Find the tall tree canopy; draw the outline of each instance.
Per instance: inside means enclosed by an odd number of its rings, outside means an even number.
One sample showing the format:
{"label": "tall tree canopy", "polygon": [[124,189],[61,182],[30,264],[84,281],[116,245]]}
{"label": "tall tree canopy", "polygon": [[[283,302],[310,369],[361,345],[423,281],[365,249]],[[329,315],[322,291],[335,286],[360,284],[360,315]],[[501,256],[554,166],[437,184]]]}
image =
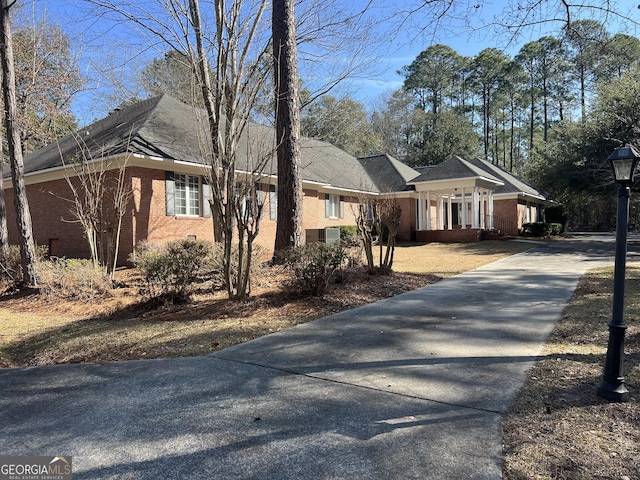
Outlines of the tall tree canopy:
{"label": "tall tree canopy", "polygon": [[83,88],[84,82],[77,63],[77,59],[73,56],[69,39],[59,27],[43,21],[17,30],[13,34],[17,104],[19,124],[23,153],[29,153],[50,143],[57,139],[70,133],[76,129],[76,120],[70,106],[75,94]]}
{"label": "tall tree canopy", "polygon": [[140,78],[140,82],[147,93],[153,96],[168,94],[184,103],[189,104],[202,105],[202,96],[195,81],[195,76],[193,71],[192,64],[188,56],[181,52],[176,50],[170,50],[161,57],[155,59],[142,70]]}
{"label": "tall tree canopy", "polygon": [[326,141],[357,157],[361,157],[380,152],[380,144],[377,138],[372,134],[365,105],[347,97],[339,99],[330,95],[324,95],[307,107],[303,113],[301,121],[301,132],[306,136]]}

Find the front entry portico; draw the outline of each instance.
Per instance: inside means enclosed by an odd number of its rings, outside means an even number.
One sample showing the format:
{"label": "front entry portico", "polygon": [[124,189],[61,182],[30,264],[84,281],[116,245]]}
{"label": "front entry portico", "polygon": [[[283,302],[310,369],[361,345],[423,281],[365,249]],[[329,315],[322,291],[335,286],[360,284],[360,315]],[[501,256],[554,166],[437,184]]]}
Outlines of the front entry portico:
{"label": "front entry portico", "polygon": [[463,187],[454,191],[418,191],[418,230],[451,230],[455,228],[468,229],[493,229],[493,191],[476,187],[467,192],[467,188]]}
{"label": "front entry portico", "polygon": [[[481,230],[492,230],[494,226],[494,213],[493,193],[496,187],[504,183],[499,179],[458,157],[454,157],[441,164],[431,167],[423,174],[410,182],[414,187],[418,195],[418,212],[416,241],[429,241],[432,236],[440,241],[441,237],[455,237],[462,241],[476,241]],[[452,235],[435,234],[429,232],[448,232],[459,231]]]}

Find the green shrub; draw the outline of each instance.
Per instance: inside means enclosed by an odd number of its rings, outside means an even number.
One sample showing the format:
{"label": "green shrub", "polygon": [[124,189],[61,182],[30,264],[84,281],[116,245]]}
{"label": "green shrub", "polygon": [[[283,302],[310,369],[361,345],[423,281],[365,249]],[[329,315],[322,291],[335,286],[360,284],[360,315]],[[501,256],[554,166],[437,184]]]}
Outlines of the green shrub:
{"label": "green shrub", "polygon": [[521,235],[525,236],[542,237],[552,235],[558,235],[562,234],[563,230],[563,225],[560,223],[554,223],[536,222],[534,223],[527,223],[522,225]]}
{"label": "green shrub", "polygon": [[349,246],[354,245],[358,243],[357,236],[357,225],[350,225],[348,226],[340,226],[340,238],[342,242]]}
{"label": "green shrub", "polygon": [[335,281],[347,257],[347,253],[343,244],[339,243],[330,246],[323,243],[316,243],[290,249],[287,253],[286,264],[293,274],[290,285],[304,295],[322,296],[330,284]]}
{"label": "green shrub", "polygon": [[210,259],[212,247],[209,242],[200,240],[182,239],[168,242],[162,245],[143,242],[139,244],[135,255],[131,260],[141,273],[146,285],[147,293],[151,298],[159,298],[168,303],[179,303],[186,302],[190,296],[189,287],[195,282],[201,278],[201,274]]}
{"label": "green shrub", "polygon": [[36,270],[38,278],[40,291],[45,294],[59,296],[67,298],[89,298],[99,294],[103,294],[112,288],[112,283],[101,267],[93,264],[92,260],[80,259],[73,259],[55,258],[57,259],[39,261],[36,265]]}
{"label": "green shrub", "polygon": [[564,225],[561,223],[549,223],[549,234],[552,235],[561,235],[564,231]]}
{"label": "green shrub", "polygon": [[561,205],[551,205],[545,208],[545,218],[547,222],[554,224],[562,224],[562,230],[563,232],[566,225],[568,217],[564,211],[564,207]]}

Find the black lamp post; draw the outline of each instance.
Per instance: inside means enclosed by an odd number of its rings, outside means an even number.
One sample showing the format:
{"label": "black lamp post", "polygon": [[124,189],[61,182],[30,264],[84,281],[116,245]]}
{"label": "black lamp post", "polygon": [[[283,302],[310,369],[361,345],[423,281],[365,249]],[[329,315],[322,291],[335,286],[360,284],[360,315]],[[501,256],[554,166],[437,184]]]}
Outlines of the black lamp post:
{"label": "black lamp post", "polygon": [[623,319],[627,242],[630,188],[640,156],[632,146],[628,146],[616,148],[609,158],[614,172],[615,180],[619,185],[618,194],[615,258],[612,319],[609,325],[609,338],[603,377],[597,388],[597,395],[606,400],[618,402],[625,402],[629,400],[629,394],[624,382],[624,339],[627,326]]}

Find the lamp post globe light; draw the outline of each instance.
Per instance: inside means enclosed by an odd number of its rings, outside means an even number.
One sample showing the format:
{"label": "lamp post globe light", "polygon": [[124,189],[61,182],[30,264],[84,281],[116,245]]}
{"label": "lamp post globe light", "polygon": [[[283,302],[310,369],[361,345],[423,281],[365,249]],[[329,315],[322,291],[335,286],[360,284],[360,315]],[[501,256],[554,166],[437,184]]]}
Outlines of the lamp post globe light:
{"label": "lamp post globe light", "polygon": [[616,182],[619,184],[617,210],[613,302],[612,318],[609,324],[609,337],[605,363],[603,377],[597,388],[597,395],[606,400],[618,402],[625,402],[629,400],[629,393],[624,382],[624,339],[627,327],[623,318],[628,225],[630,188],[640,156],[634,148],[628,145],[615,149],[608,159],[611,163]]}

